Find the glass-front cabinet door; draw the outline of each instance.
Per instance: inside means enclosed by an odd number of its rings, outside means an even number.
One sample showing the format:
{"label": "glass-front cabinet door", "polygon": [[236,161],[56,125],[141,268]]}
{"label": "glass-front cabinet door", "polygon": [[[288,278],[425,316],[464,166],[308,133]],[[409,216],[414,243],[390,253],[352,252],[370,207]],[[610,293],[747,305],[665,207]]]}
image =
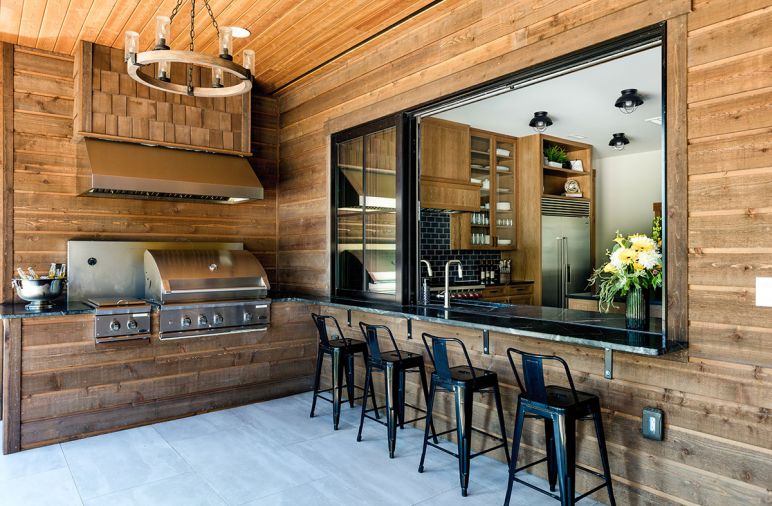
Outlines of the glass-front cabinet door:
{"label": "glass-front cabinet door", "polygon": [[494,137],[495,151],[491,159],[496,161],[492,172],[495,176],[496,203],[492,227],[495,246],[503,249],[512,248],[516,247],[516,202],[515,198],[516,192],[516,173],[515,156],[516,142],[514,138],[500,137]]}
{"label": "glass-front cabinet door", "polygon": [[398,248],[400,227],[398,217],[401,207],[399,203],[397,155],[398,151],[397,125],[387,126],[381,122],[370,127],[366,126],[333,135],[333,170],[334,188],[333,217],[334,221],[333,256],[333,295],[397,300],[401,282]]}

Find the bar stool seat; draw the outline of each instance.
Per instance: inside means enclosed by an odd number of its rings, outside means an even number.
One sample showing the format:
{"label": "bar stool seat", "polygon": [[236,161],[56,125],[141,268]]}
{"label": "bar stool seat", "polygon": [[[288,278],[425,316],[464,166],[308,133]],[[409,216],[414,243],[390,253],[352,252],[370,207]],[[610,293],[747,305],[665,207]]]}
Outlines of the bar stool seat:
{"label": "bar stool seat", "polygon": [[[390,458],[394,458],[396,446],[396,427],[404,428],[404,424],[418,421],[427,418],[422,415],[411,420],[405,420],[405,407],[408,406],[420,412],[426,412],[419,407],[407,404],[405,397],[405,381],[406,373],[418,373],[422,387],[425,402],[428,402],[428,392],[425,375],[424,359],[423,355],[399,349],[391,331],[386,325],[372,325],[360,322],[360,328],[365,338],[369,354],[366,364],[365,389],[365,397],[369,393],[374,396],[373,369],[381,370],[384,374],[386,401],[386,423],[380,421],[378,409],[373,396],[373,408],[368,410],[366,397],[362,405],[359,429],[357,437],[358,442],[362,440],[362,431],[365,418],[379,422],[387,427],[388,445]],[[379,330],[387,335],[393,347],[391,351],[382,351],[379,342]],[[371,411],[375,411],[375,418],[368,415]]]}
{"label": "bar stool seat", "polygon": [[577,411],[584,411],[590,408],[589,404],[598,399],[595,395],[580,391],[575,391],[577,399],[575,400],[574,395],[570,388],[555,385],[545,386],[546,396],[546,403],[554,408],[562,408],[564,409],[571,408]]}

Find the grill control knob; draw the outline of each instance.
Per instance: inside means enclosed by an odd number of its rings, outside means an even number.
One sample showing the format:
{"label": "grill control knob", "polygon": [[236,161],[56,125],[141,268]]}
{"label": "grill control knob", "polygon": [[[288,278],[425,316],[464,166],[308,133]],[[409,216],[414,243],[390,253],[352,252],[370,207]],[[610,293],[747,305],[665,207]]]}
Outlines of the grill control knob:
{"label": "grill control knob", "polygon": [[206,316],[202,314],[201,313],[198,317],[198,324],[199,326],[206,325],[208,324],[208,320]]}
{"label": "grill control knob", "polygon": [[223,322],[223,317],[221,314],[217,313],[215,313],[213,317],[213,323],[216,325],[222,324]]}
{"label": "grill control knob", "polygon": [[120,330],[121,326],[120,322],[116,321],[118,320],[114,320],[110,323],[109,327],[111,331],[116,332]]}
{"label": "grill control knob", "polygon": [[132,330],[136,329],[138,325],[136,321],[137,320],[129,320],[127,323],[127,327]]}
{"label": "grill control knob", "polygon": [[192,323],[191,319],[190,317],[186,315],[181,318],[181,326],[184,327],[190,327]]}
{"label": "grill control knob", "polygon": [[243,315],[243,321],[246,323],[251,322],[253,318],[253,316],[252,314],[248,312],[244,312]]}

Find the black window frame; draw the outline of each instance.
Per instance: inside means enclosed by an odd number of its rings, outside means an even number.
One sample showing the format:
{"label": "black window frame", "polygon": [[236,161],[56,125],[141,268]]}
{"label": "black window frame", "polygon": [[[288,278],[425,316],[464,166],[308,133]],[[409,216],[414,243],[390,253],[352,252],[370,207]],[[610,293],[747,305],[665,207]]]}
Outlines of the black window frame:
{"label": "black window frame", "polygon": [[[402,305],[410,304],[414,297],[414,269],[416,250],[416,228],[417,220],[411,218],[416,214],[417,201],[415,169],[411,160],[415,159],[411,152],[411,143],[405,141],[415,136],[415,120],[402,113],[387,116],[332,134],[330,146],[331,163],[330,192],[330,292],[331,296],[359,300],[370,300],[396,303]],[[360,290],[341,289],[337,286],[338,248],[337,191],[340,174],[338,167],[338,144],[392,127],[396,128],[395,156],[396,160],[396,249],[395,253],[396,283],[396,293],[392,295],[367,291],[365,286]],[[363,165],[366,166],[366,152],[363,151]]]}

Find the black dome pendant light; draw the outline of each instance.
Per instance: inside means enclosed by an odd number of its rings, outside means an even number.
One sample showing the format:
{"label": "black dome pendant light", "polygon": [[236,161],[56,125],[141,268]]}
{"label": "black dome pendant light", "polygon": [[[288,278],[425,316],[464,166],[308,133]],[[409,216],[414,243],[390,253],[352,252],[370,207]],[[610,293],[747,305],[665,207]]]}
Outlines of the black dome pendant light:
{"label": "black dome pendant light", "polygon": [[533,128],[535,131],[540,133],[545,131],[545,130],[554,123],[549,117],[547,111],[536,111],[533,118],[529,123],[529,126]]}
{"label": "black dome pendant light", "polygon": [[615,150],[619,151],[623,150],[626,145],[630,143],[629,139],[625,135],[624,133],[614,133],[611,140],[609,142],[609,146],[613,147]]}
{"label": "black dome pendant light", "polygon": [[644,102],[640,95],[638,94],[637,89],[626,89],[621,91],[621,96],[615,101],[615,107],[619,108],[622,113],[630,114],[636,110],[638,106],[642,105]]}

